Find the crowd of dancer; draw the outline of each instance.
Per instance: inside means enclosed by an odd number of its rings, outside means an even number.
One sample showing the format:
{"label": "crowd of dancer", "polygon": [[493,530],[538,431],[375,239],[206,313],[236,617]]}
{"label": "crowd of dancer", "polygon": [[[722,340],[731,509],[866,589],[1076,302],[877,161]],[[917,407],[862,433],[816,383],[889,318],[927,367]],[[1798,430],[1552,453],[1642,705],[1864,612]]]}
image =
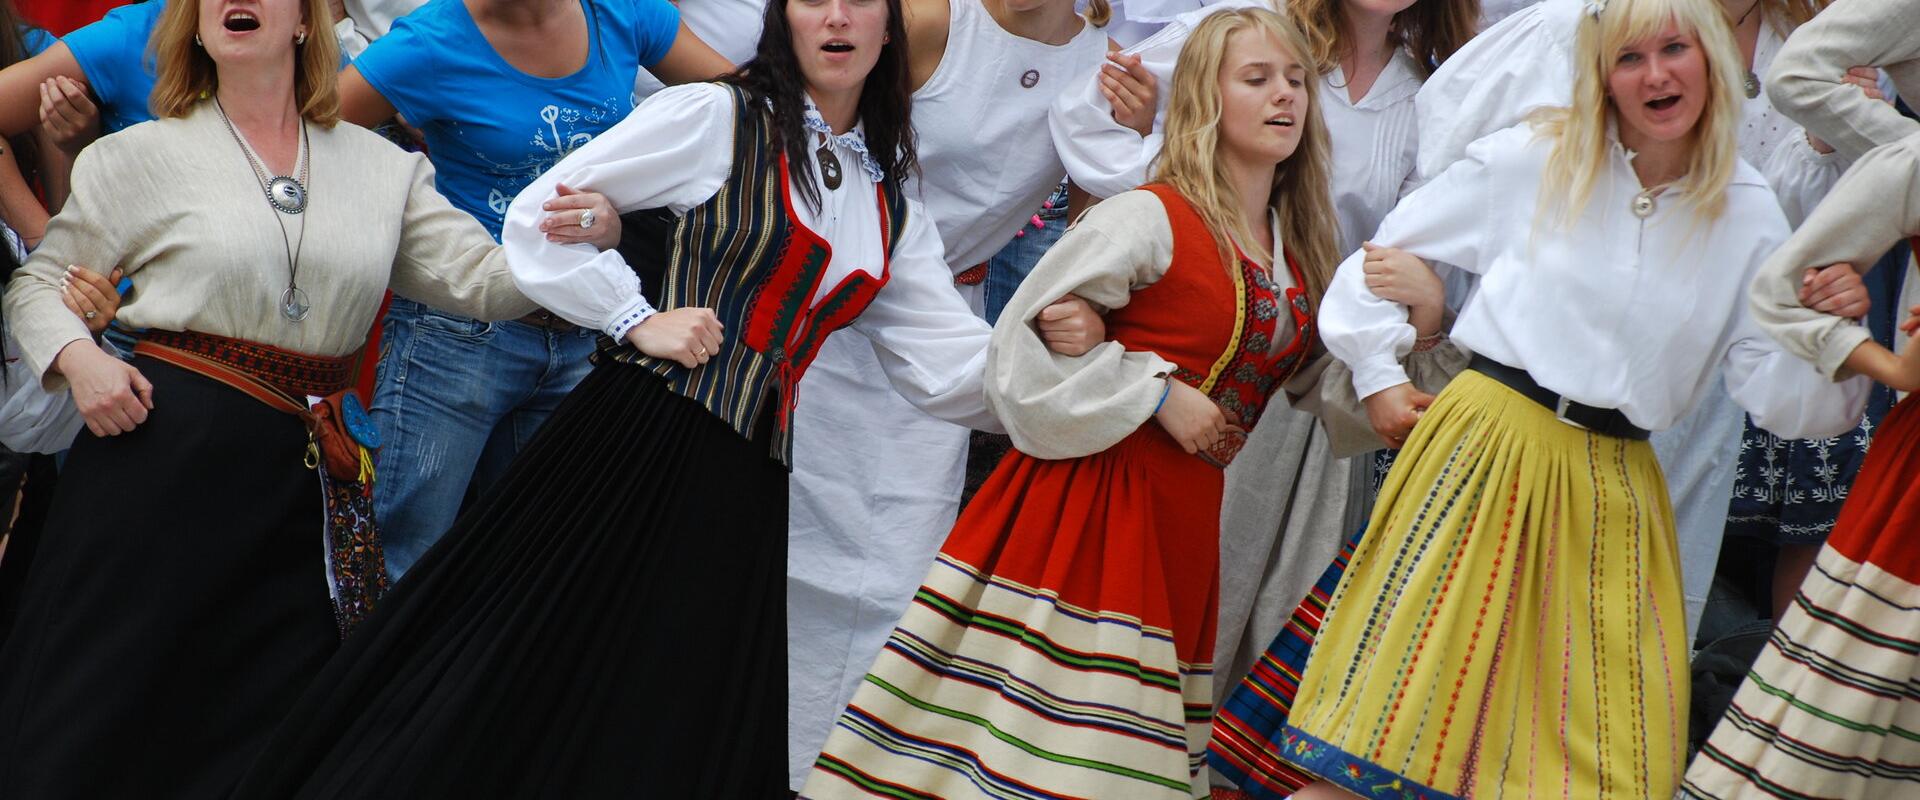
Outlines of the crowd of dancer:
{"label": "crowd of dancer", "polygon": [[[366,797],[1017,798],[1892,798],[1920,794],[1920,493],[1920,412],[1900,396],[1920,386],[1920,126],[1920,0],[163,0],[66,4],[0,0],[0,703],[0,798],[362,798]],[[1746,600],[1771,633],[1735,672],[1739,690],[1701,716],[1693,661],[1746,565]]]}

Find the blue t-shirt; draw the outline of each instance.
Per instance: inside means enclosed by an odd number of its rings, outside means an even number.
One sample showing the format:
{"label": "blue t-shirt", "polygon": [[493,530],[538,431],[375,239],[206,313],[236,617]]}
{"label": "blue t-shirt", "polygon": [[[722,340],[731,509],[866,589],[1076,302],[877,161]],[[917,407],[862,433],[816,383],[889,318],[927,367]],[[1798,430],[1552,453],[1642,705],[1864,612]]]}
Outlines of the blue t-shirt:
{"label": "blue t-shirt", "polygon": [[654,66],[671,48],[679,27],[679,11],[666,0],[582,0],[591,37],[587,64],[570,76],[548,79],[525,74],[504,60],[482,34],[461,0],[433,0],[395,23],[388,34],[374,41],[354,62],[361,74],[407,121],[422,130],[437,177],[437,189],[455,205],[476,217],[498,239],[507,207],[519,191],[568,154],[624,118],[634,107],[632,88],[638,68]]}
{"label": "blue t-shirt", "polygon": [[39,55],[59,40],[44,29],[23,24],[18,27],[24,48],[26,59]]}
{"label": "blue t-shirt", "polygon": [[147,0],[111,10],[100,20],[71,32],[62,39],[72,53],[101,107],[102,134],[109,134],[154,118],[150,110],[150,99],[155,82],[154,64],[147,51],[148,42],[167,0]]}

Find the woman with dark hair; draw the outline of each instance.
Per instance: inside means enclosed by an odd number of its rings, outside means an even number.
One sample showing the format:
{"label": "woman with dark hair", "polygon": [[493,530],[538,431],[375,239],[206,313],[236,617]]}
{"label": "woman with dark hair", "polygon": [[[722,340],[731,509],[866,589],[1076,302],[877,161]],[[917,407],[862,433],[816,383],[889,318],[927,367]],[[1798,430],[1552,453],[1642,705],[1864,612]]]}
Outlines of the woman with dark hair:
{"label": "woman with dark hair", "polygon": [[[849,324],[871,339],[897,390],[936,417],[994,429],[981,382],[989,331],[954,291],[932,220],[901,189],[914,164],[899,0],[796,0],[771,5],[755,60],[724,81],[665,89],[521,192],[507,212],[503,235],[521,290],[563,318],[603,333],[595,369],[558,409],[486,500],[464,516],[340,651],[259,758],[238,797],[487,796],[774,798],[786,794],[785,576],[789,453],[796,387],[825,335]],[[597,190],[628,216],[626,241],[617,253],[549,241],[540,229],[541,206],[563,185]]]}

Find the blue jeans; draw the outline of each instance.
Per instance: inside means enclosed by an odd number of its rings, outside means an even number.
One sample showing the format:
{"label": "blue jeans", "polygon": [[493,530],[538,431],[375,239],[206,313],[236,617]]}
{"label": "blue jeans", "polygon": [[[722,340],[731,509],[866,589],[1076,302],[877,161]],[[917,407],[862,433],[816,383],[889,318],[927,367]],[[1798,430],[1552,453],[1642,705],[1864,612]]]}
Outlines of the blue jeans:
{"label": "blue jeans", "polygon": [[1029,223],[1023,225],[1021,234],[1009,242],[988,261],[988,272],[985,282],[985,317],[989,324],[993,324],[1013,295],[1041,257],[1064,232],[1067,225],[1066,193],[1063,183],[1050,198],[1051,207],[1039,210],[1037,214],[1045,226],[1037,229]]}
{"label": "blue jeans", "polygon": [[374,499],[390,576],[397,581],[453,523],[469,490],[483,492],[494,483],[560,402],[591,369],[588,359],[594,348],[593,332],[578,328],[557,331],[513,321],[487,323],[438,311],[395,296],[383,325],[383,339],[371,414],[381,434]]}

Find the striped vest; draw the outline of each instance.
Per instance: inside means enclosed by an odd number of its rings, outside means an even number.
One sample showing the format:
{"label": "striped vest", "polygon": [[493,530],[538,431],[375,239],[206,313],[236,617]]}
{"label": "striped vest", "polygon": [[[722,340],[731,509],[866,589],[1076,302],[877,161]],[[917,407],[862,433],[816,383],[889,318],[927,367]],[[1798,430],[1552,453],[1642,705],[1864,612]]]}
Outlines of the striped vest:
{"label": "striped vest", "polygon": [[907,203],[897,186],[883,182],[876,193],[885,241],[879,279],[858,270],[813,302],[832,252],[831,244],[797,220],[788,189],[789,170],[785,154],[772,146],[770,111],[738,87],[730,87],[735,106],[732,174],[712,198],[676,219],[660,210],[623,216],[624,234],[620,250],[641,278],[643,293],[659,311],[688,307],[712,308],[724,327],[723,343],[706,364],[690,370],[673,361],[644,355],[627,344],[603,337],[595,362],[614,361],[646,368],[663,378],[673,391],[702,405],[744,437],[752,440],[755,427],[774,401],[771,455],[791,467],[791,422],[797,384],[827,335],[855,320],[888,281],[890,255],[906,225]]}

